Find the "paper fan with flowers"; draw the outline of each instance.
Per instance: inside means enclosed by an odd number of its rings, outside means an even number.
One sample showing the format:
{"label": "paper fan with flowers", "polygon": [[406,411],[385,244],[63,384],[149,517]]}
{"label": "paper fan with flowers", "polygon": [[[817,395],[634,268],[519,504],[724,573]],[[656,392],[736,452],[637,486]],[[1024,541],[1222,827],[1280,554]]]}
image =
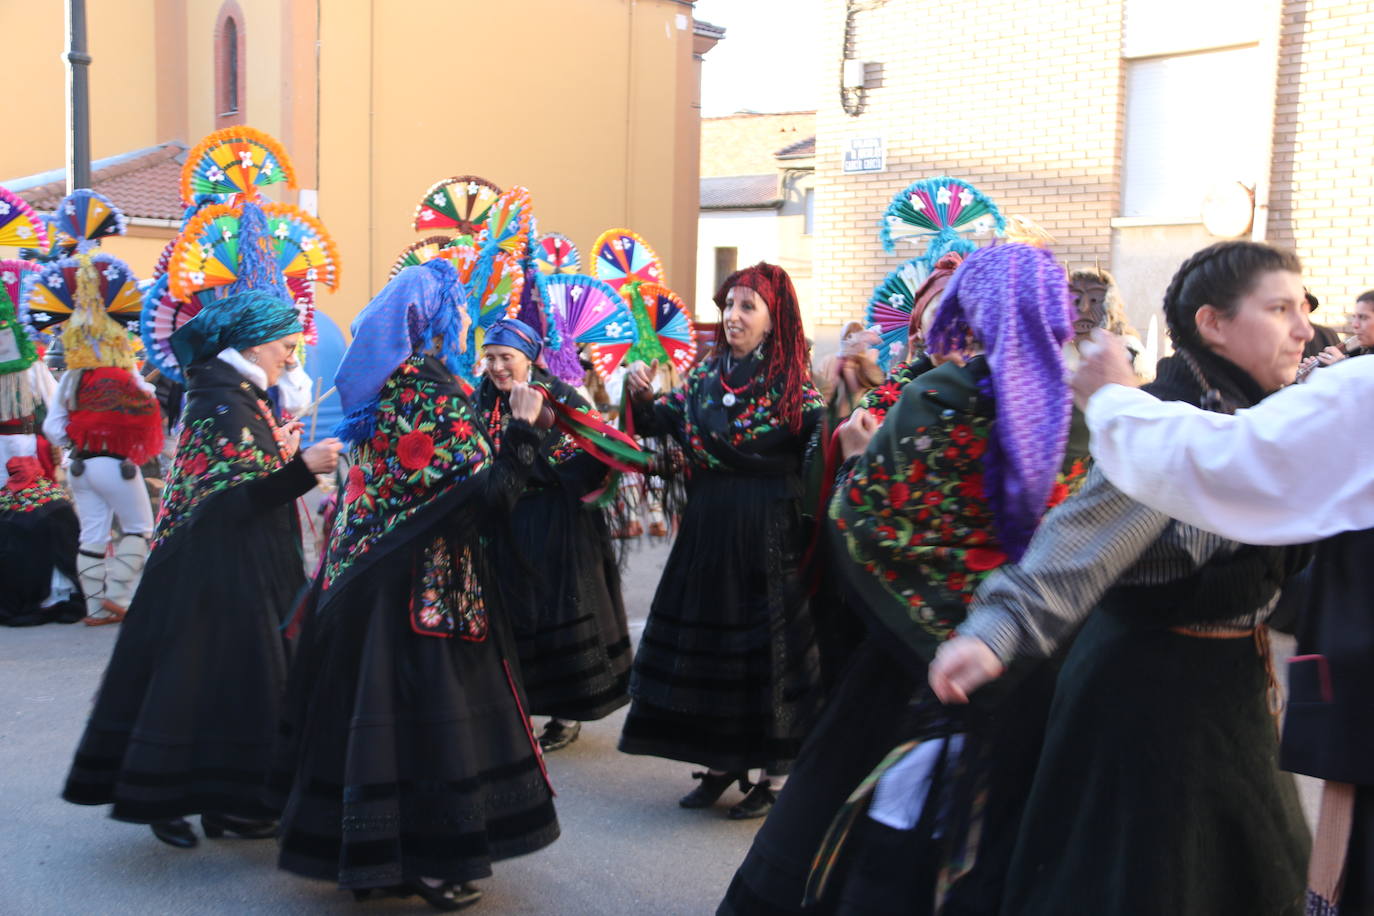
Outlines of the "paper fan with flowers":
{"label": "paper fan with flowers", "polygon": [[[620,364],[637,339],[635,321],[625,300],[607,283],[585,275],[556,275],[544,279],[541,288],[559,336],[561,348],[575,355],[579,344],[589,345],[588,354],[597,372],[605,379]],[[565,378],[571,384],[581,379]]]}
{"label": "paper fan with flowers", "polygon": [[26,201],[3,186],[0,186],[0,247],[16,247],[47,248],[49,241],[46,224]]}
{"label": "paper fan with flowers", "polygon": [[622,298],[627,292],[633,316],[636,322],[637,342],[625,357],[626,361],[643,360],[650,363],[655,359],[670,362],[679,374],[686,373],[693,365],[696,355],[696,346],[687,309],[679,297],[672,291],[660,285],[645,283],[631,283],[621,289]]}
{"label": "paper fan with flowers", "polygon": [[89,189],[77,189],[62,199],[49,221],[56,243],[64,247],[74,247],[79,251],[86,251],[101,238],[126,234],[127,221],[124,215],[106,195]]}
{"label": "paper fan with flowers", "polygon": [[419,232],[451,230],[458,234],[476,234],[485,220],[488,211],[501,194],[500,188],[493,183],[478,176],[466,175],[446,179],[436,183],[427,190],[417,206],[413,220],[413,228]]}
{"label": "paper fan with flowers", "polygon": [[660,260],[650,245],[636,233],[629,229],[619,228],[605,231],[597,240],[593,247],[594,275],[609,284],[618,291],[627,283],[637,281],[659,284],[665,283],[665,274]]}
{"label": "paper fan with flowers", "polygon": [[281,203],[268,203],[262,207],[266,220],[270,242],[277,263],[285,277],[323,284],[332,291],[338,288],[340,269],[336,246],[323,224],[316,218],[293,205]]}
{"label": "paper fan with flowers", "polygon": [[897,193],[885,211],[881,223],[880,237],[886,252],[895,251],[895,242],[906,240],[927,240],[926,255],[932,263],[945,253],[953,250],[965,255],[977,247],[969,236],[1003,231],[1005,220],[995,204],[979,190],[966,182],[949,176],[918,180]]}
{"label": "paper fan with flowers", "polygon": [[293,165],[280,143],[269,135],[252,127],[234,126],[218,130],[208,135],[188,153],[181,175],[181,195],[183,204],[190,205],[199,194],[241,195],[246,200],[258,199],[261,188],[284,182],[290,190],[296,188],[296,178]]}
{"label": "paper fan with flowers", "polygon": [[909,326],[916,293],[930,275],[930,263],[924,255],[908,261],[891,272],[874,290],[865,312],[865,325],[878,327],[882,340],[878,350],[880,364],[886,369],[905,352],[908,344]]}
{"label": "paper fan with flowers", "polygon": [[407,267],[422,264],[438,256],[441,249],[451,241],[447,236],[435,235],[412,243],[404,248],[393,263],[389,276],[393,278],[402,270]]}
{"label": "paper fan with flowers", "polygon": [[140,318],[140,334],[148,360],[166,377],[179,383],[184,382],[184,374],[171,346],[171,337],[174,332],[197,314],[203,308],[200,300],[181,301],[173,297],[169,288],[169,278],[164,274],[145,290]]}
{"label": "paper fan with flowers", "polygon": [[26,309],[24,304],[26,279],[37,274],[41,265],[32,261],[17,259],[2,259],[0,263],[0,285],[22,317]]}
{"label": "paper fan with flowers", "polygon": [[[33,325],[41,331],[70,318],[76,309],[77,272],[82,262],[83,255],[65,258],[42,266],[30,281],[26,301]],[[124,262],[110,254],[98,253],[90,257],[98,279],[99,301],[111,318],[128,327],[140,321],[143,302],[136,277]]]}
{"label": "paper fan with flowers", "polygon": [[536,268],[542,273],[548,275],[577,273],[581,266],[580,254],[574,243],[565,235],[555,232],[539,236],[531,247]]}

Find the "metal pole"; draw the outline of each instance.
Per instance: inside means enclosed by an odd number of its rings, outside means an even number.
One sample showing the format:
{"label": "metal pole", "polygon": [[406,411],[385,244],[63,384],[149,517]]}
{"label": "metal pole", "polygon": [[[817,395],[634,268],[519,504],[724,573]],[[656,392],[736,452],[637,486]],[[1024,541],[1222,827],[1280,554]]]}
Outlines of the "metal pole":
{"label": "metal pole", "polygon": [[67,15],[67,50],[64,56],[67,63],[68,114],[66,181],[68,193],[79,188],[89,188],[91,184],[91,168],[89,126],[88,68],[92,60],[87,50],[85,0],[68,0],[66,7]]}

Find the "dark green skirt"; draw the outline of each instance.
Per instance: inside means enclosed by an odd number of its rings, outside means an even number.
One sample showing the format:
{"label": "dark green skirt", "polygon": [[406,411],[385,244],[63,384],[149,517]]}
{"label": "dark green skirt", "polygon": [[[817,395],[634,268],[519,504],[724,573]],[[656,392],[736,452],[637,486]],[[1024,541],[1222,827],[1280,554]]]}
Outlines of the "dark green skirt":
{"label": "dark green skirt", "polygon": [[1185,635],[1100,609],[1086,623],[1061,671],[1042,755],[1009,872],[1003,910],[1006,915],[1090,913],[1117,916],[1219,916],[1301,914],[1310,841],[1291,776],[1277,768],[1277,729],[1266,705],[1267,670],[1253,638],[1203,638]]}

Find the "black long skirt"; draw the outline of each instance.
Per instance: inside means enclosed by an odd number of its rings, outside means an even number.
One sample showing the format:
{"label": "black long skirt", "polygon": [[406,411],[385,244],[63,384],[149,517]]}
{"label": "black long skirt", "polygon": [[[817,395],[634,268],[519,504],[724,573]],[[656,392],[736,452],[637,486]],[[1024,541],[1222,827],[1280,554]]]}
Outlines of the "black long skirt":
{"label": "black long skirt", "polygon": [[[1022,664],[979,698],[985,708],[946,710],[935,703],[925,685],[926,669],[896,657],[876,640],[870,638],[858,647],[840,685],[808,739],[780,797],[755,839],[717,912],[722,916],[778,916],[782,914],[852,914],[858,916],[935,914],[940,873],[954,854],[948,829],[934,829],[938,819],[926,816],[910,830],[898,830],[860,815],[837,861],[825,895],[812,908],[801,907],[807,881],[824,837],[849,796],[895,746],[909,739],[951,729],[964,731],[965,766],[943,769],[934,781],[926,808],[955,823],[975,818],[976,852],[967,869],[945,891],[940,913],[950,916],[996,916],[1002,899],[1003,881],[1040,751],[1056,670],[1052,662]],[[972,769],[977,778],[954,776]]]}
{"label": "black long skirt", "polygon": [[538,489],[521,497],[514,510],[510,528],[511,542],[495,549],[503,606],[510,609],[529,713],[582,721],[598,720],[627,704],[631,646],[614,551],[601,512],[584,508],[561,488]]}
{"label": "black long skirt", "polygon": [[205,811],[253,819],[271,816],[262,799],[286,682],[287,648],[280,627],[305,581],[293,506],[287,505],[264,514],[250,525],[227,517],[219,500],[199,513],[193,525],[153,551],[119,633],[104,679],[62,795],[69,802],[92,805],[111,804],[114,819],[148,824]]}
{"label": "black long skirt", "polygon": [[491,875],[491,862],[531,852],[552,843],[560,834],[551,791],[507,661],[500,617],[494,614],[486,640],[478,642],[416,634],[408,616],[413,550],[396,551],[353,580],[306,627],[288,691],[287,710],[273,777],[273,802],[282,805],[280,868],[309,877],[333,881],[343,888],[385,887],[428,877],[460,882]]}
{"label": "black long skirt", "polygon": [[821,695],[815,633],[798,567],[804,537],[795,478],[758,477],[697,471],[693,477],[679,533],[658,586],[632,669],[630,691],[632,703],[620,742],[621,751],[690,762],[727,771],[763,768],[775,773],[786,773],[820,709]]}
{"label": "black long skirt", "polygon": [[60,572],[79,588],[76,563],[79,535],[79,522],[70,502],[55,501],[30,512],[0,512],[0,621],[1,626],[31,626],[50,622],[73,623],[85,617],[84,601],[78,589],[68,600],[44,607],[42,603],[49,598],[54,569]]}
{"label": "black long skirt", "polygon": [[1099,609],[1086,622],[1060,674],[1041,759],[1008,875],[1003,913],[1009,916],[1074,913],[1110,913],[1116,916],[1212,916],[1232,913],[1250,916],[1284,916],[1302,913],[1309,840],[1292,777],[1278,769],[1276,725],[1266,705],[1267,670],[1252,638],[1199,638]]}

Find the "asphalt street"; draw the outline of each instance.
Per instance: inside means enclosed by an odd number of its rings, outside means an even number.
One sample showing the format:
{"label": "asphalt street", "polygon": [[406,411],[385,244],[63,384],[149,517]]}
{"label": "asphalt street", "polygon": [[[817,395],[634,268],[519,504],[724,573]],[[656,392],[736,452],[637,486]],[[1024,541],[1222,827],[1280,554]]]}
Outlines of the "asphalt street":
{"label": "asphalt street", "polygon": [[[55,914],[258,914],[431,912],[420,900],[386,900],[358,904],[329,884],[301,879],[275,869],[275,845],[272,841],[203,840],[196,850],[182,851],[162,844],[144,827],[111,821],[103,808],[77,807],[57,797],[118,629],[78,625],[0,630],[0,680],[6,699],[0,720],[0,914],[20,916]],[[737,797],[732,790],[713,810],[685,811],[675,801],[693,786],[688,765],[620,754],[615,748],[624,713],[585,726],[579,741],[548,757],[563,837],[543,852],[496,864],[494,876],[480,883],[486,898],[469,912],[511,914],[697,916],[713,912],[759,823],[728,821],[724,810]],[[637,639],[666,555],[666,546],[646,543],[630,555],[625,598]],[[1303,796],[1310,817],[1315,801],[1312,783],[1304,781]],[[1279,652],[1292,651],[1290,642],[1277,639]]]}

